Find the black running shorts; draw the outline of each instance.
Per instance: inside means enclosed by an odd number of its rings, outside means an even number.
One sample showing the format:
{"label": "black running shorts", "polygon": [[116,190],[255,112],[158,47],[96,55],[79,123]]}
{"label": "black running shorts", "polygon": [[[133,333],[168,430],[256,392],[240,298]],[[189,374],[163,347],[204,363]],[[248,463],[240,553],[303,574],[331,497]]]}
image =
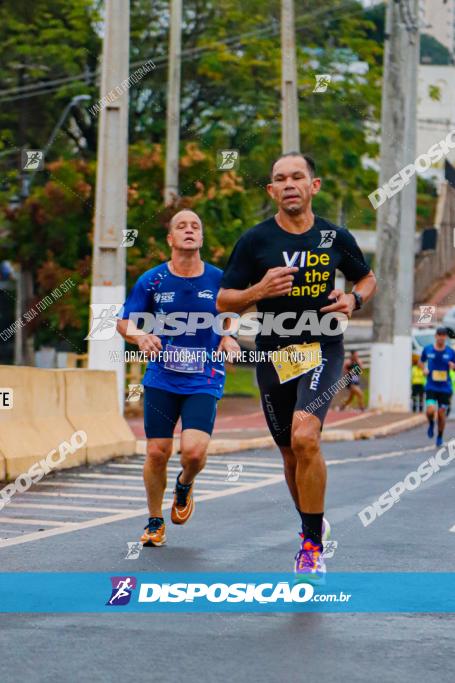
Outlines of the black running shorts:
{"label": "black running shorts", "polygon": [[452,394],[444,392],[431,390],[426,390],[425,396],[427,405],[436,404],[437,402],[438,408],[445,408],[448,416],[450,410],[451,400]]}
{"label": "black running shorts", "polygon": [[320,420],[322,426],[332,399],[335,394],[346,385],[339,382],[344,361],[344,348],[342,340],[333,343],[321,344],[322,364],[309,372],[293,380],[280,384],[278,376],[272,361],[265,361],[257,364],[257,379],[260,390],[263,409],[269,429],[275,441],[278,446],[291,446],[291,427],[294,412],[302,410],[314,415]]}

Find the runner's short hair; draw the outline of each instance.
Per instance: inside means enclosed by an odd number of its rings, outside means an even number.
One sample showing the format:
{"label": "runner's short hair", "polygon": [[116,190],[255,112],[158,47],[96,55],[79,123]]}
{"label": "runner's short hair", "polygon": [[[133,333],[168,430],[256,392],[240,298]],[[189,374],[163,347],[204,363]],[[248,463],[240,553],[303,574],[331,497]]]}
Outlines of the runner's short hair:
{"label": "runner's short hair", "polygon": [[270,175],[273,179],[273,169],[276,163],[280,160],[284,158],[291,157],[298,157],[303,158],[306,162],[310,172],[311,177],[314,178],[316,174],[316,165],[314,160],[309,154],[301,153],[296,151],[292,151],[281,155],[276,159],[274,160],[271,166],[270,171]]}
{"label": "runner's short hair", "polygon": [[196,212],[192,209],[185,207],[184,207],[175,212],[170,218],[167,224],[167,229],[168,233],[171,231],[174,220],[174,219],[177,215],[183,211],[189,211],[193,213],[198,217],[201,224],[202,231],[203,229],[204,231],[204,226],[202,220]]}

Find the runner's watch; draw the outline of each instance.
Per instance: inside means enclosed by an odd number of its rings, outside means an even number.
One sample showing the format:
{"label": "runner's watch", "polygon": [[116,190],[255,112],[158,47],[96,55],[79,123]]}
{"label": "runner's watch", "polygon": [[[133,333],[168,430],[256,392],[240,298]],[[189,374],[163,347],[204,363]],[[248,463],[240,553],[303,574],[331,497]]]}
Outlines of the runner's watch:
{"label": "runner's watch", "polygon": [[360,310],[363,304],[363,299],[361,295],[357,292],[353,290],[352,289],[351,293],[354,297],[355,301],[355,306],[354,310]]}

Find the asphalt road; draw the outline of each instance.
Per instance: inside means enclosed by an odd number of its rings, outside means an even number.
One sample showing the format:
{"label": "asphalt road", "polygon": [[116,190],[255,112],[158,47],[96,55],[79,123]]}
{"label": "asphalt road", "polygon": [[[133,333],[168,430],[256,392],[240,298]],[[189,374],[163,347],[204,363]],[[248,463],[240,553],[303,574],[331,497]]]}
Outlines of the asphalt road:
{"label": "asphalt road", "polygon": [[[441,614],[222,614],[147,615],[115,613],[111,614],[69,615],[1,614],[2,683],[80,682],[150,680],[171,683],[226,680],[240,683],[317,680],[322,683],[369,682],[453,683],[454,616]],[[2,571],[101,571],[119,575],[151,571],[289,571],[299,542],[297,519],[282,477],[278,452],[273,449],[212,458],[198,483],[196,514],[185,528],[168,525],[168,544],[166,548],[144,549],[136,560],[126,559],[128,542],[137,540],[145,523],[145,503],[140,476],[140,458],[93,468],[62,472],[26,494],[20,494],[0,513],[0,556]],[[327,516],[332,525],[332,538],[339,543],[333,558],[328,561],[328,571],[454,571],[455,550],[455,461],[439,472],[365,529],[356,514],[437,450],[421,428],[388,438],[371,441],[324,444],[329,470]],[[228,467],[233,462],[244,466],[237,481],[228,481]],[[446,439],[455,437],[455,423],[450,422]],[[174,461],[172,475],[178,470]]]}

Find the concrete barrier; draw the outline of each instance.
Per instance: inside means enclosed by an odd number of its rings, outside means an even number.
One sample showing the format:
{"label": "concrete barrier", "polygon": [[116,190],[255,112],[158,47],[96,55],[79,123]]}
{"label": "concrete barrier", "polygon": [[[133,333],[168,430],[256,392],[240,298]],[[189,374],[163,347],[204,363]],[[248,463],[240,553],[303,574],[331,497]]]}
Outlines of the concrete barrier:
{"label": "concrete barrier", "polygon": [[[39,369],[30,367],[0,366],[0,387],[13,388],[13,408],[0,411],[0,478],[10,480],[25,472],[34,464],[39,461],[64,441],[68,442],[76,429],[65,414],[65,393],[64,378],[61,371]],[[57,468],[73,467],[86,462],[87,454],[84,447],[69,455]]]}
{"label": "concrete barrier", "polygon": [[128,424],[119,411],[117,394],[116,376],[114,372],[108,371],[81,369],[70,369],[56,372],[62,372],[64,376],[65,386],[66,415],[75,428],[87,432],[87,463],[101,463],[113,457],[132,455],[136,449],[136,439]]}

